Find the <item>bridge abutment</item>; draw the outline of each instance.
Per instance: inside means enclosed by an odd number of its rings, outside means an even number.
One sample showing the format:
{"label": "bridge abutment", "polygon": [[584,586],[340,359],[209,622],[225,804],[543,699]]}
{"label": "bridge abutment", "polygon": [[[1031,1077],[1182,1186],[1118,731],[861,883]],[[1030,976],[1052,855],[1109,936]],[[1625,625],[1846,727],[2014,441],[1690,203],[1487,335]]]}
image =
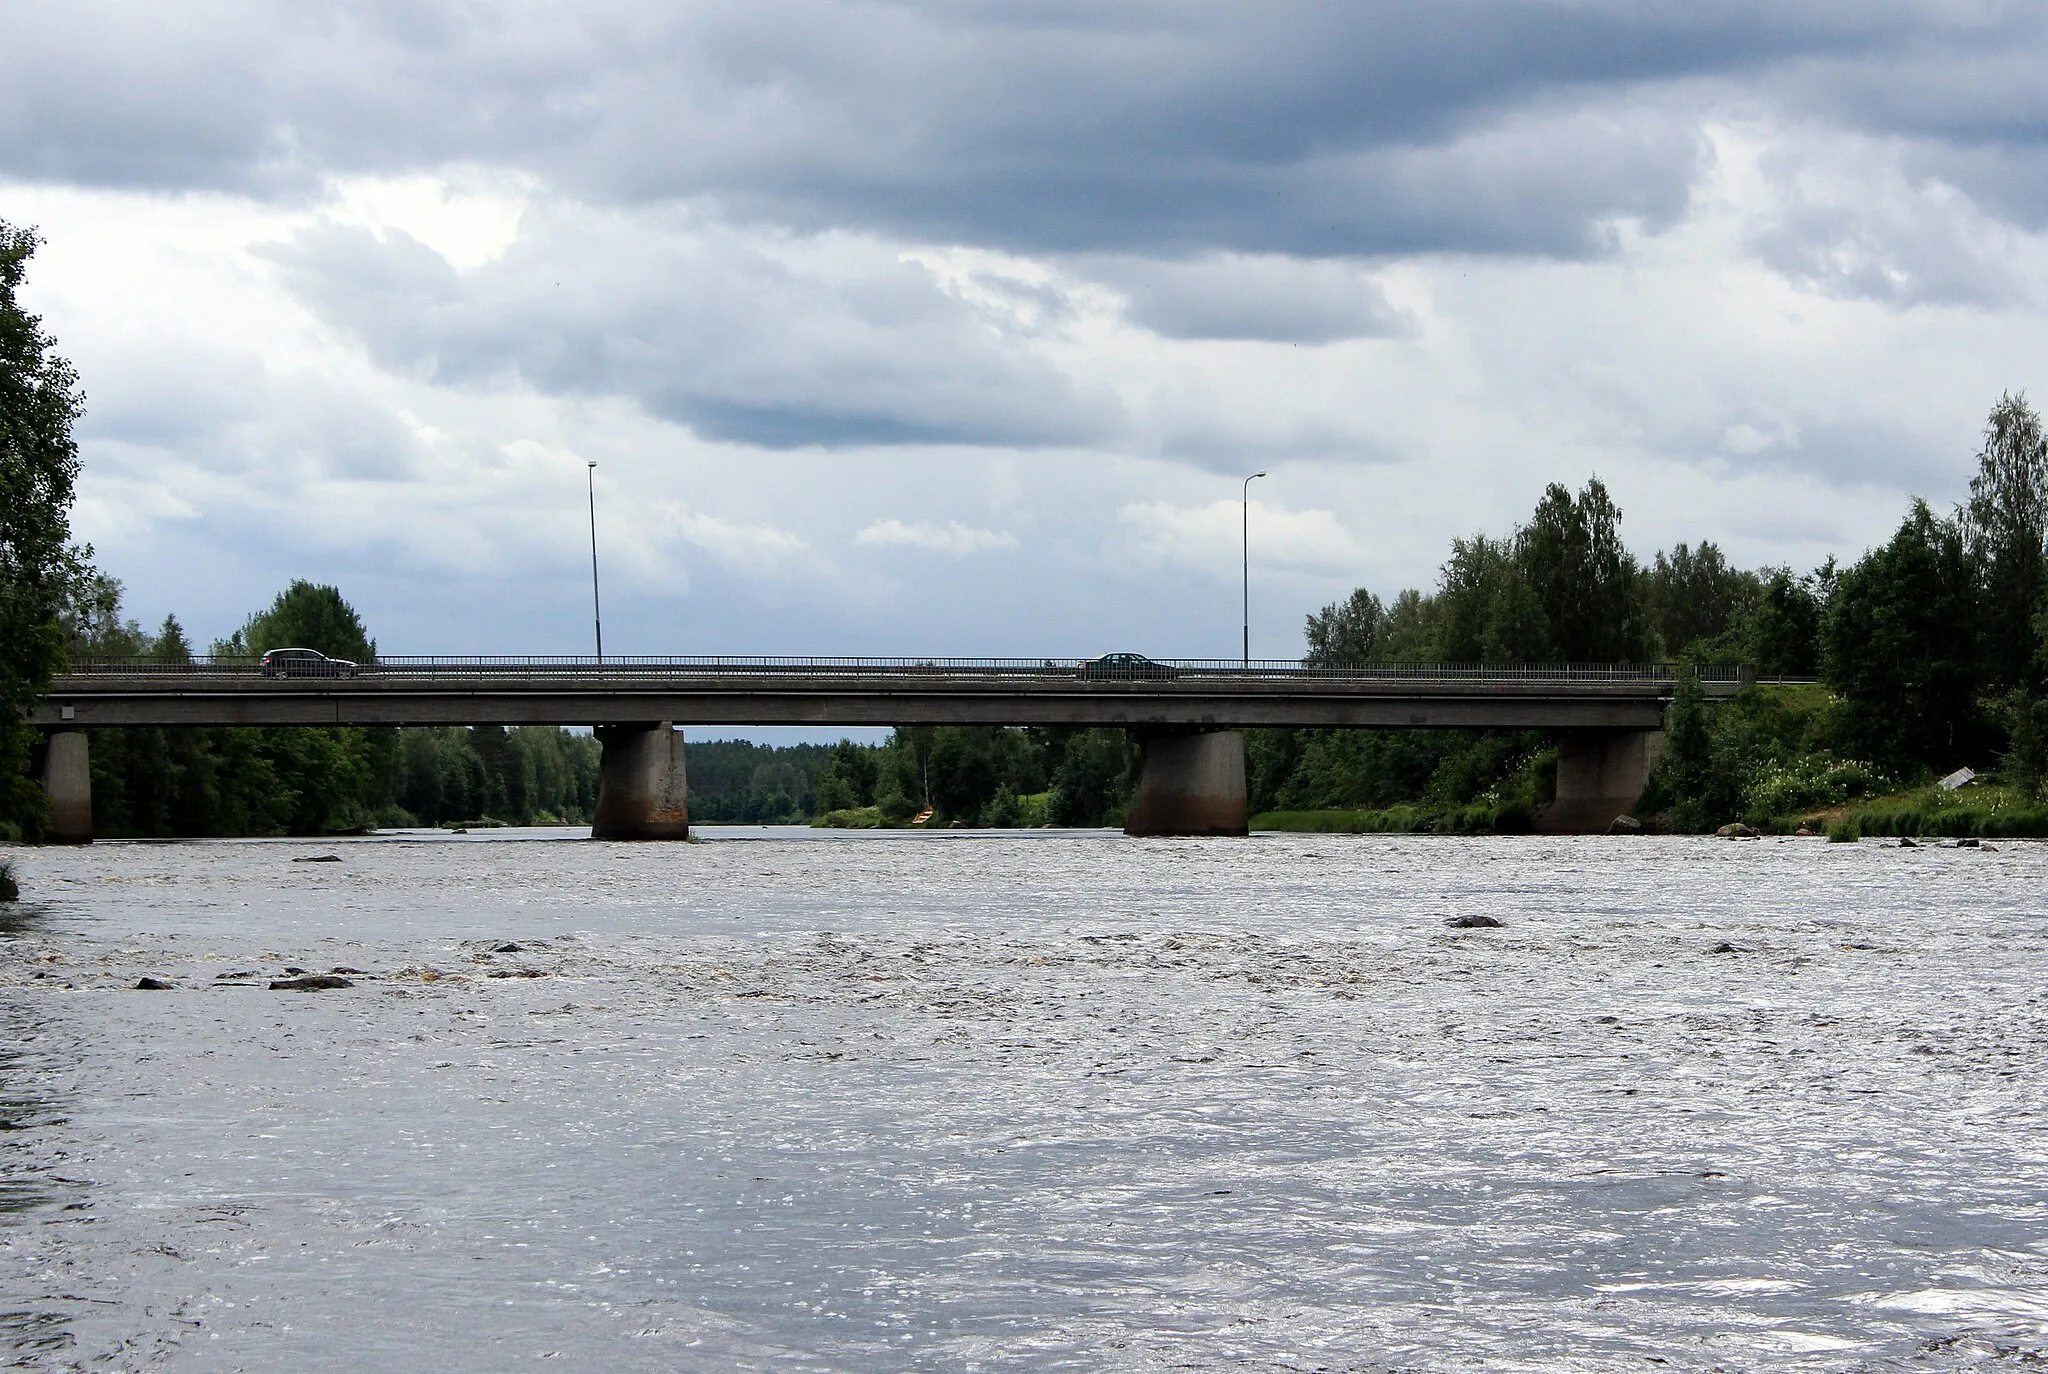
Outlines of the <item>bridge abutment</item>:
{"label": "bridge abutment", "polygon": [[1160,732],[1139,735],[1142,759],[1138,785],[1127,813],[1125,834],[1135,836],[1242,836],[1249,833],[1244,737],[1238,731]]}
{"label": "bridge abutment", "polygon": [[689,836],[684,734],[665,721],[653,724],[607,725],[595,727],[602,749],[600,778],[592,834],[594,840],[686,840]]}
{"label": "bridge abutment", "polygon": [[1565,731],[1561,734],[1555,800],[1540,813],[1536,829],[1545,834],[1605,834],[1612,827],[1614,820],[1634,807],[1664,751],[1666,737],[1663,731],[1585,729]]}
{"label": "bridge abutment", "polygon": [[93,841],[91,783],[87,737],[84,731],[68,730],[49,734],[41,781],[49,801],[50,825],[46,838],[50,843],[87,844]]}

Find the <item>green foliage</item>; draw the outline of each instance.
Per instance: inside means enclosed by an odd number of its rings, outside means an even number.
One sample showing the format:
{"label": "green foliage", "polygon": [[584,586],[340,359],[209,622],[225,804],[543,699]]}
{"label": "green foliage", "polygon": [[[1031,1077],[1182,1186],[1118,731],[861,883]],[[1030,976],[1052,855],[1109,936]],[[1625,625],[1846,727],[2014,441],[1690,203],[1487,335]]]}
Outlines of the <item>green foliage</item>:
{"label": "green foliage", "polygon": [[1990,687],[2019,689],[2038,685],[2043,666],[2041,618],[2048,605],[2048,441],[2040,418],[2022,394],[2004,393],[1987,418],[1979,460],[1961,522],[1970,553],[1982,575],[1985,672]]}
{"label": "green foliage", "polygon": [[1366,663],[1379,656],[1379,631],[1385,612],[1378,598],[1367,589],[1358,588],[1344,601],[1330,604],[1308,617],[1305,629],[1307,648],[1303,663],[1320,666]]}
{"label": "green foliage", "polygon": [[1710,644],[1722,651],[1700,661],[1750,663],[1761,676],[1809,676],[1819,671],[1821,631],[1826,605],[1837,578],[1833,559],[1807,578],[1795,578],[1787,568],[1767,568],[1760,573],[1761,584],[1746,616]]}
{"label": "green foliage", "polygon": [[1916,501],[1894,538],[1843,573],[1831,599],[1823,631],[1824,675],[1844,698],[1842,729],[1848,748],[1887,767],[1952,766],[1968,748],[1982,744],[1975,693],[1978,680],[1977,587],[1974,568],[1957,523],[1935,517],[1924,501]]}
{"label": "green foliage", "polygon": [[1681,541],[1669,553],[1658,551],[1642,583],[1645,609],[1653,636],[1666,655],[1687,657],[1699,661],[1750,661],[1736,651],[1730,631],[1751,612],[1760,592],[1759,575],[1730,568],[1721,550],[1711,542],[1702,542],[1696,549]]}
{"label": "green foliage", "polygon": [[215,646],[215,653],[239,656],[256,656],[275,648],[292,647],[313,649],[327,656],[365,663],[375,660],[375,646],[360,618],[335,587],[299,580],[293,581],[265,610],[252,615],[230,639]]}
{"label": "green foliage", "polygon": [[57,354],[38,317],[25,312],[17,298],[38,241],[35,232],[0,222],[0,824],[19,833],[39,834],[45,818],[45,802],[28,766],[37,739],[24,718],[63,663],[65,636],[57,618],[69,587],[82,569],[82,553],[71,549],[69,519],[79,463],[71,429],[84,410],[74,368]]}
{"label": "green foliage", "polygon": [[2048,785],[2048,699],[2019,692],[2006,703],[2009,748],[2002,762],[2006,781],[2028,801],[2039,801]]}
{"label": "green foliage", "polygon": [[1619,540],[1620,511],[1596,476],[1575,499],[1561,484],[1548,487],[1532,519],[1517,537],[1516,560],[1548,627],[1550,657],[1570,661],[1638,661],[1648,657],[1650,647],[1640,590],[1638,565]]}
{"label": "green foliage", "polygon": [[1120,824],[1135,785],[1137,757],[1135,749],[1121,730],[1094,729],[1075,732],[1057,741],[1059,758],[1052,770],[1047,808],[1050,823],[1060,826],[1099,826]]}
{"label": "green foliage", "polygon": [[2026,799],[2015,789],[1988,785],[1948,792],[1935,787],[1875,799],[1852,808],[1842,820],[1861,836],[2004,837],[2048,837],[2048,807]]}

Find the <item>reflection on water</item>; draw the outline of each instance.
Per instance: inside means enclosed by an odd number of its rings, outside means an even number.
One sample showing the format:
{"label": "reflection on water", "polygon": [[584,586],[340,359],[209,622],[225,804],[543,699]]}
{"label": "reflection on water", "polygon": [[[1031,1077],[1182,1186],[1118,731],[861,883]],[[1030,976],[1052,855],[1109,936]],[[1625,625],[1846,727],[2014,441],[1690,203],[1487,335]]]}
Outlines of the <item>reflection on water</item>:
{"label": "reflection on water", "polygon": [[[2048,1028],[2048,845],[1965,851],[1765,842],[1319,837],[1132,842],[1113,835],[828,835],[747,827],[687,847],[550,842],[547,835],[137,846],[33,854],[25,863],[45,913],[0,941],[3,1022],[1,1177],[43,1187],[0,1225],[8,1327],[29,1367],[505,1369],[552,1356],[580,1369],[1439,1369],[1994,1368],[2048,1356],[2048,1161],[2039,1134]],[[315,994],[268,989],[288,969],[340,969],[354,986]],[[1504,921],[1495,931],[1446,927],[1475,912]]]}

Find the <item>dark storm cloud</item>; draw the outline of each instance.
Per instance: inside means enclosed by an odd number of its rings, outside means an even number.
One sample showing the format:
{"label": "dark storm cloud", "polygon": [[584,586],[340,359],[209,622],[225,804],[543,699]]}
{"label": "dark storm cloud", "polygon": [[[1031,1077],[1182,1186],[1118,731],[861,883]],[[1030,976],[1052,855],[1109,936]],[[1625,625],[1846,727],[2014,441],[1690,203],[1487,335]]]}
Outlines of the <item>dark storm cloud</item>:
{"label": "dark storm cloud", "polygon": [[[1031,329],[1012,312],[978,307],[945,292],[933,273],[867,241],[754,240],[674,215],[621,217],[568,208],[530,209],[517,244],[496,262],[459,275],[437,254],[401,232],[380,240],[364,230],[326,225],[271,251],[293,292],[325,318],[362,339],[381,364],[395,371],[458,386],[529,385],[552,394],[631,397],[653,415],[689,425],[704,436],[776,447],[953,442],[1029,446],[1102,439],[1123,424],[1115,399],[1082,390],[1022,346]],[[1042,316],[1042,294],[1031,293],[1025,303]]]}
{"label": "dark storm cloud", "polygon": [[1599,249],[1601,222],[1625,215],[1659,225],[1682,211],[1696,163],[1698,119],[1718,101],[1754,97],[1799,105],[1825,119],[1866,120],[1959,150],[2038,140],[2038,85],[2017,75],[2041,53],[2039,22],[2027,8],[1803,0],[1710,5],[1609,0],[1355,0],[1351,3],[950,3],[630,4],[214,3],[172,7],[79,3],[18,9],[0,51],[0,167],[12,176],[100,183],[292,191],[330,172],[392,172],[459,159],[520,166],[593,203],[713,197],[730,211],[807,229],[835,226],[1036,251],[1239,252],[1353,255],[1435,248],[1576,254]]}

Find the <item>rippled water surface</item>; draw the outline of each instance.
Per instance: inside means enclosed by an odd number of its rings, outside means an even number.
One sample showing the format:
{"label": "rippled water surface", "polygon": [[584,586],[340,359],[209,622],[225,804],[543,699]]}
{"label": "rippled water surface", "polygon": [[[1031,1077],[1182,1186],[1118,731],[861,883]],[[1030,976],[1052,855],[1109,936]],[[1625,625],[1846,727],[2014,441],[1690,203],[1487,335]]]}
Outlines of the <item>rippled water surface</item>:
{"label": "rippled water surface", "polygon": [[[38,1369],[388,1369],[823,1370],[1938,1369],[2048,1362],[2048,845],[1973,850],[1769,841],[1288,836],[1182,843],[1093,834],[891,835],[712,829],[698,845],[604,846],[560,832],[331,842],[231,842],[15,851],[28,900],[0,911],[0,1358]],[[286,969],[362,969],[343,990],[271,991]],[[1449,929],[1463,915],[1498,917],[1500,929]]]}

